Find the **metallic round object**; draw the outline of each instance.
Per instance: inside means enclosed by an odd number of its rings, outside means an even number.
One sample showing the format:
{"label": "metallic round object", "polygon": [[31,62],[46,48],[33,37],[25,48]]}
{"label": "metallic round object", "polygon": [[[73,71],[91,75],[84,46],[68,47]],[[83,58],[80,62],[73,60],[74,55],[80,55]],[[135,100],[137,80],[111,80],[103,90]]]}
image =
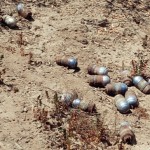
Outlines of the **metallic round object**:
{"label": "metallic round object", "polygon": [[68,67],[72,68],[76,68],[77,66],[77,59],[75,58],[69,58],[68,61]]}
{"label": "metallic round object", "polygon": [[150,94],[150,84],[148,85],[144,88],[142,92],[145,94]]}
{"label": "metallic round object", "polygon": [[108,95],[117,95],[115,94],[116,92],[115,93],[114,83],[110,83],[106,85],[105,90]]}
{"label": "metallic round object", "polygon": [[108,73],[108,71],[106,67],[101,67],[94,65],[93,66],[89,66],[88,69],[87,69],[89,74],[94,75],[107,75]]}
{"label": "metallic round object", "polygon": [[141,76],[134,76],[133,79],[133,83],[135,86],[144,78]]}
{"label": "metallic round object", "polygon": [[120,83],[115,83],[114,86],[116,94],[123,94],[123,96],[128,89],[127,85],[124,83],[118,82]]}
{"label": "metallic round object", "polygon": [[105,75],[93,75],[95,76],[90,76],[89,80],[88,81],[89,84],[93,86],[104,87],[109,83],[110,83],[110,79],[109,76]]}
{"label": "metallic round object", "polygon": [[23,11],[24,5],[25,4],[19,3],[17,6],[17,10],[18,12]]}
{"label": "metallic round object", "polygon": [[120,137],[123,142],[126,143],[133,144],[131,143],[135,140],[135,136],[133,131],[132,130],[131,125],[130,127],[129,123],[124,121],[124,122],[121,123],[120,130]]}
{"label": "metallic round object", "polygon": [[81,100],[79,99],[75,99],[74,101],[73,99],[72,106],[74,108],[78,108],[80,104]]}
{"label": "metallic round object", "polygon": [[98,74],[103,75],[107,75],[108,73],[108,71],[106,67],[99,67],[98,72]]}
{"label": "metallic round object", "polygon": [[17,23],[15,18],[13,17],[8,15],[4,15],[3,18],[4,23],[11,28],[12,28],[16,27],[16,23]]}
{"label": "metallic round object", "polygon": [[72,57],[70,58],[62,57],[61,59],[60,57],[56,59],[56,63],[61,66],[67,67],[71,69],[76,69],[77,67],[77,59]]}
{"label": "metallic round object", "polygon": [[105,75],[103,77],[103,84],[102,82],[103,86],[106,86],[109,82],[110,84],[110,80],[109,76]]}
{"label": "metallic round object", "polygon": [[125,70],[121,72],[121,78],[122,82],[126,84],[127,86],[131,86],[133,83],[132,82],[132,78],[130,72],[131,71]]}
{"label": "metallic round object", "polygon": [[115,104],[117,108],[120,113],[125,113],[129,112],[130,108],[130,107],[129,103],[125,100],[124,96],[123,96],[120,94],[119,94],[115,96]]}
{"label": "metallic round object", "polygon": [[148,84],[149,86],[148,82],[143,79],[139,82],[138,83],[136,86],[139,90],[143,92],[144,89]]}
{"label": "metallic round object", "polygon": [[71,105],[71,104],[73,100],[78,98],[78,96],[76,92],[74,91],[71,91],[67,92],[63,92],[61,95],[60,102],[62,102],[66,104],[67,105]]}
{"label": "metallic round object", "polygon": [[24,18],[29,20],[33,20],[32,16],[32,12],[30,10],[26,9],[24,9],[24,4],[20,3],[17,5],[17,10],[18,14]]}
{"label": "metallic round object", "polygon": [[139,104],[137,97],[135,93],[136,92],[131,91],[127,91],[125,94],[125,99],[129,104],[131,108],[133,107],[137,107]]}
{"label": "metallic round object", "polygon": [[94,103],[85,101],[84,100],[80,102],[79,108],[84,111],[91,112],[95,112],[96,110],[96,105]]}

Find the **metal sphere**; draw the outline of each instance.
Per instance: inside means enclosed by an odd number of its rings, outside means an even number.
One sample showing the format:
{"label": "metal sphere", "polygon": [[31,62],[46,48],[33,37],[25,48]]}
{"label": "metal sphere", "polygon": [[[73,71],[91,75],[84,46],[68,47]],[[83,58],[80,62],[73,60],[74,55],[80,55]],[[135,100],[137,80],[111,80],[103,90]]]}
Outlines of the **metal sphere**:
{"label": "metal sphere", "polygon": [[68,66],[71,68],[76,68],[77,66],[77,59],[75,58],[69,58],[68,61]]}

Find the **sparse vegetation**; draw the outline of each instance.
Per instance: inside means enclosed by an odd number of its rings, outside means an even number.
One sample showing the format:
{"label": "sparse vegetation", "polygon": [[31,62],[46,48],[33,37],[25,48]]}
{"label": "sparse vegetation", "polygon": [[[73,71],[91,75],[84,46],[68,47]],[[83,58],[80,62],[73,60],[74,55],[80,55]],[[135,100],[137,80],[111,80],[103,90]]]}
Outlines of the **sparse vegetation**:
{"label": "sparse vegetation", "polygon": [[132,68],[131,75],[134,76],[139,75],[145,77],[146,76],[148,61],[150,60],[146,59],[145,58],[142,52],[138,52],[140,53],[137,53],[137,62],[136,60],[132,60],[131,62],[132,64]]}

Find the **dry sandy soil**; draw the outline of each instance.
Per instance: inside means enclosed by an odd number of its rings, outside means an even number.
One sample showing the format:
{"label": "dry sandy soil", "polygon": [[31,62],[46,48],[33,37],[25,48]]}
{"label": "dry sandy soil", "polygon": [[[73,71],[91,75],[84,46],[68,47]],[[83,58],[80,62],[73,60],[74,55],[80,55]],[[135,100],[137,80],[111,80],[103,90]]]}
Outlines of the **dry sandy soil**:
{"label": "dry sandy soil", "polygon": [[[28,8],[32,10],[34,21],[29,21],[19,16],[16,11],[17,0],[1,0],[0,12],[0,16],[7,14],[12,15],[17,19],[19,29],[15,30],[2,25],[0,27],[0,58],[1,78],[5,84],[0,84],[0,150],[46,150],[50,149],[54,150],[65,149],[61,144],[61,140],[59,136],[59,129],[55,128],[49,131],[45,131],[39,122],[34,119],[32,108],[36,104],[39,97],[50,111],[53,106],[53,91],[62,91],[65,89],[76,89],[83,99],[96,103],[97,110],[103,117],[104,124],[113,132],[118,132],[120,122],[124,120],[129,121],[136,136],[137,143],[133,145],[124,144],[124,149],[133,150],[150,150],[150,123],[149,119],[150,111],[150,95],[145,95],[134,87],[129,87],[136,92],[140,104],[140,108],[133,110],[131,114],[123,115],[116,111],[113,100],[114,98],[109,96],[104,92],[104,88],[98,88],[90,87],[87,82],[88,76],[86,69],[89,64],[95,64],[108,67],[111,81],[119,81],[119,77],[122,70],[122,65],[124,61],[124,69],[131,69],[131,60],[136,60],[138,51],[142,52],[145,59],[150,59],[150,41],[149,37],[150,31],[150,5],[149,0],[116,0],[102,1],[94,0],[64,0],[60,1],[50,0],[29,0],[23,1]],[[56,56],[72,56],[77,58],[80,71],[76,72],[57,65],[55,61]],[[85,146],[81,148],[79,143],[77,148],[72,147],[69,149],[119,149],[117,143],[107,147],[100,143],[93,148],[89,148]],[[49,91],[50,101],[46,100],[45,91]],[[28,63],[30,58],[32,52],[32,63]],[[150,64],[148,64],[147,71],[150,72]]]}

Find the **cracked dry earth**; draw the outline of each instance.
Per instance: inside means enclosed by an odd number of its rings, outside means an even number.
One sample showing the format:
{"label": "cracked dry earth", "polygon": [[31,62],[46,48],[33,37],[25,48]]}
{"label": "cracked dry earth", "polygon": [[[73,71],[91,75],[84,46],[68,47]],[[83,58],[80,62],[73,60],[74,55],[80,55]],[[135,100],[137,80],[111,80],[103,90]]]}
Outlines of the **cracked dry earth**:
{"label": "cracked dry earth", "polygon": [[[136,55],[140,49],[146,59],[150,59],[150,42],[149,38],[150,30],[150,9],[145,6],[150,5],[147,0],[138,2],[130,1],[122,2],[121,0],[108,2],[104,0],[99,1],[95,0],[59,1],[36,1],[32,0],[24,1],[25,5],[32,10],[34,21],[30,22],[18,16],[16,10],[17,1],[9,0],[5,1],[1,0],[0,15],[11,14],[17,18],[19,30],[8,29],[8,27],[0,26],[0,59],[1,77],[6,85],[0,84],[0,150],[44,150],[53,149],[51,150],[63,149],[63,146],[59,145],[59,140],[54,141],[59,134],[57,129],[50,131],[44,131],[39,122],[34,120],[32,108],[36,105],[37,99],[40,96],[43,102],[52,110],[53,106],[52,100],[47,101],[45,97],[45,91],[49,91],[49,96],[53,95],[52,90],[57,91],[61,91],[65,89],[76,89],[85,100],[95,102],[98,112],[105,116],[104,121],[110,130],[115,131],[119,129],[119,123],[124,120],[129,121],[133,128],[137,142],[135,145],[125,145],[123,149],[134,150],[150,150],[150,122],[149,118],[150,112],[150,95],[146,95],[142,93],[134,87],[129,87],[135,91],[138,97],[140,105],[139,109],[133,110],[131,114],[125,115],[120,114],[116,109],[114,105],[114,98],[105,94],[104,89],[91,87],[87,83],[88,75],[86,69],[89,64],[98,64],[102,66],[106,66],[109,70],[111,81],[117,81],[122,69],[122,65],[124,62],[124,68],[128,70],[131,66],[131,60],[137,59]],[[75,56],[78,60],[79,72],[75,72],[59,66],[55,62],[56,56]],[[107,148],[101,148],[104,146],[98,145],[94,149],[118,149],[117,145],[113,145]],[[30,53],[35,63],[29,64]],[[150,64],[148,64],[147,70],[150,71]],[[132,3],[136,8],[132,9]],[[147,40],[144,40],[147,34]],[[22,35],[22,44],[20,41]]]}

